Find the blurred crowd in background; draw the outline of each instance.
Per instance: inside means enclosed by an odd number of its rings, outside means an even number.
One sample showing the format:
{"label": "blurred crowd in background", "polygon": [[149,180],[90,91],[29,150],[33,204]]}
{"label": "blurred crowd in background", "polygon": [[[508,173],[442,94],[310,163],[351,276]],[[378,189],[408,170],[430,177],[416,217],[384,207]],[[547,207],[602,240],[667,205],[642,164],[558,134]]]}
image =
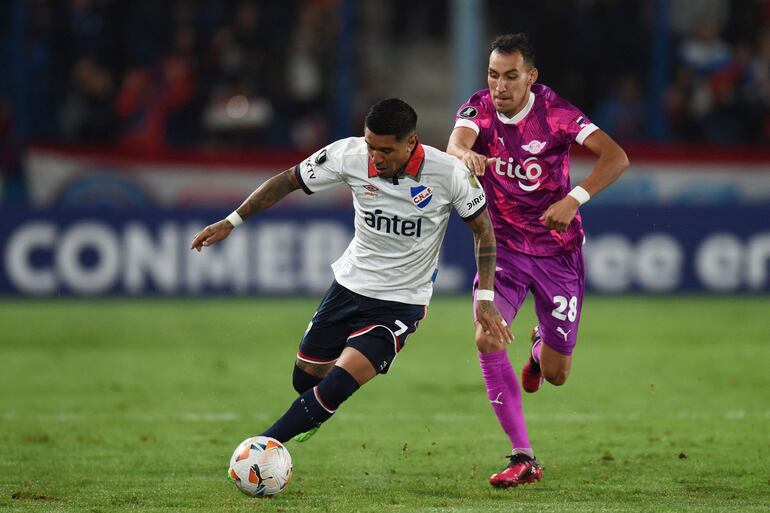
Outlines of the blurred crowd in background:
{"label": "blurred crowd in background", "polygon": [[[362,135],[365,114],[372,103],[386,97],[401,97],[417,109],[420,140],[444,149],[459,106],[477,90],[485,89],[490,42],[501,33],[527,32],[535,48],[539,78],[622,144],[633,166],[583,213],[591,232],[586,250],[589,289],[608,293],[689,291],[721,293],[770,292],[770,0],[1,0],[0,5],[0,257],[0,295],[246,293],[314,293],[331,279],[327,262],[342,252],[348,239],[351,196],[346,188],[310,196],[293,194],[277,209],[239,233],[241,243],[191,258],[188,232],[239,204],[260,183],[335,139]],[[467,289],[476,267],[471,253],[445,252],[438,287],[459,293]],[[576,148],[571,163],[571,179],[578,184],[591,170],[595,160]],[[459,237],[470,235],[457,219],[449,224]]]}
{"label": "blurred crowd in background", "polygon": [[323,118],[331,72],[327,69],[331,56],[329,44],[334,42],[334,2],[283,2],[157,1],[70,0],[65,2],[33,0],[27,2],[25,44],[27,89],[25,102],[30,106],[29,139],[60,140],[93,143],[117,143],[124,146],[148,149],[164,146],[186,146],[204,143],[282,145],[294,145],[289,132],[294,124],[305,124],[317,117]]}
{"label": "blurred crowd in background", "polygon": [[[355,133],[370,100],[393,94],[382,89],[366,62],[374,44],[401,49],[378,73],[398,73],[398,55],[420,51],[422,40],[448,47],[450,1],[351,2],[356,22],[351,63],[338,63],[340,0],[220,1],[29,0],[24,3],[23,49],[13,48],[18,40],[11,37],[16,2],[2,2],[3,59],[20,59],[24,77],[25,139],[32,141],[64,141],[83,144],[113,144],[144,151],[170,147],[261,147],[311,149],[329,141],[336,79],[341,64],[353,69],[351,133]],[[663,97],[667,142],[756,145],[770,144],[770,0],[667,0],[663,2],[606,0],[541,1],[523,0],[515,2],[480,2],[489,40],[497,33],[527,31],[535,47],[541,80],[584,110],[596,123],[620,141],[649,141],[648,116],[656,109],[648,93],[653,34],[651,29],[660,5],[669,6],[670,45],[664,47],[667,83]],[[0,82],[0,166],[9,167],[14,128],[13,73],[3,73]],[[452,80],[449,57],[442,69],[447,83]],[[368,31],[382,36],[382,42],[365,38]],[[479,70],[479,88],[484,86],[484,69]],[[401,80],[422,80],[418,74]],[[451,127],[451,113],[443,123]]]}
{"label": "blurred crowd in background", "polygon": [[[654,45],[651,29],[656,17],[666,16],[670,41],[663,49],[664,76],[668,78],[663,97],[666,141],[733,145],[770,144],[770,0],[669,0],[665,2],[641,1],[585,0],[569,2],[524,2],[526,9],[518,2],[491,2],[501,10],[490,18],[497,32],[514,29],[529,32],[535,44],[543,74],[561,94],[583,108],[596,124],[620,141],[645,141],[650,135],[645,129],[652,99],[646,94],[650,85],[649,69]],[[667,4],[670,12],[666,15],[655,9]]]}

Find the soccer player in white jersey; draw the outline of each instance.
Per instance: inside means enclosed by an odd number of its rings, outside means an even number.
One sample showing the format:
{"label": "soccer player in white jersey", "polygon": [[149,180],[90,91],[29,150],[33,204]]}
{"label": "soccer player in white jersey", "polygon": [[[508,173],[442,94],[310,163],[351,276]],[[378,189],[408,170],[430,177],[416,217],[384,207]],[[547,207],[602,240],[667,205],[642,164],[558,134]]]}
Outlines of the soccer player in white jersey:
{"label": "soccer player in white jersey", "polygon": [[[415,133],[417,115],[409,105],[398,99],[387,99],[373,105],[366,118],[364,137],[339,140],[318,151],[298,165],[271,178],[250,195],[234,213],[196,234],[191,246],[199,251],[227,237],[244,219],[268,208],[301,187],[308,195],[342,183],[351,189],[355,211],[355,235],[342,256],[332,266],[335,277],[300,344],[292,380],[299,395],[284,415],[261,434],[284,442],[294,437],[301,442],[309,437],[361,386],[380,373],[389,372],[395,358],[426,313],[436,275],[439,251],[453,207],[474,232],[479,288],[491,295],[494,288],[495,242],[493,229],[486,210],[485,195],[476,179],[461,161],[439,150],[420,144]],[[486,335],[504,345],[513,339],[491,298],[477,298],[475,317]]]}
{"label": "soccer player in white jersey", "polygon": [[[576,343],[585,283],[582,252],[584,236],[578,207],[616,180],[628,165],[626,153],[579,110],[546,86],[536,83],[538,72],[534,65],[534,52],[525,34],[499,36],[492,44],[487,74],[488,88],[475,93],[458,111],[447,151],[461,159],[482,182],[497,240],[497,270],[494,300],[508,324],[515,317],[529,291],[533,293],[538,325],[533,329],[531,355],[522,369],[522,386],[526,392],[537,392],[544,378],[556,386],[566,382],[572,363],[572,353]],[[516,375],[510,363],[505,345],[479,328],[475,337],[489,399],[503,429],[511,441],[512,453],[508,467],[489,479],[494,487],[509,487],[540,480],[541,472],[528,438]],[[573,142],[585,146],[598,157],[590,174],[579,186],[571,190],[569,151]],[[474,288],[475,301],[481,296]]]}

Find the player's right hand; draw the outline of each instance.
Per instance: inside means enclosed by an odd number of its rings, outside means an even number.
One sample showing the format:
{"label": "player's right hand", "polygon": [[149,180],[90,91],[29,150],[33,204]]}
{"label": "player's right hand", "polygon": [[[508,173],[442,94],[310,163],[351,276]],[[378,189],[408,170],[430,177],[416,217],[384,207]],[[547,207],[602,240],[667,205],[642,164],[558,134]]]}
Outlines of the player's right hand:
{"label": "player's right hand", "polygon": [[203,247],[209,246],[227,237],[234,228],[232,224],[225,219],[208,226],[199,232],[193,239],[190,249],[196,249],[199,253]]}
{"label": "player's right hand", "polygon": [[496,161],[496,157],[487,157],[470,150],[466,151],[461,160],[472,173],[476,176],[483,176],[487,165],[490,165]]}
{"label": "player's right hand", "polygon": [[505,345],[511,343],[514,338],[510,331],[506,322],[498,310],[494,302],[481,300],[476,302],[476,316],[477,322],[483,330],[485,335],[492,338],[500,343],[500,348],[504,349]]}

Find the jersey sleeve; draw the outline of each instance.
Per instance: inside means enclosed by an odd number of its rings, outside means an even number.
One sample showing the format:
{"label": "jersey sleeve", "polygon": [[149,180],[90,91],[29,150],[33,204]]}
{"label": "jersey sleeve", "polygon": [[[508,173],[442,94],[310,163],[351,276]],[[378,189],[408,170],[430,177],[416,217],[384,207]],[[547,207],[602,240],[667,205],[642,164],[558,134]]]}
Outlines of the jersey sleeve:
{"label": "jersey sleeve", "polygon": [[455,209],[463,220],[467,223],[471,221],[484,211],[486,207],[486,200],[484,191],[476,177],[465,168],[462,164],[458,164],[453,170],[452,193],[452,202]]}
{"label": "jersey sleeve", "polygon": [[305,193],[310,194],[324,190],[344,181],[342,173],[343,141],[337,141],[317,151],[301,162],[294,167],[294,174]]}
{"label": "jersey sleeve", "polygon": [[478,135],[480,131],[480,127],[478,122],[479,112],[478,106],[474,106],[469,101],[461,106],[456,115],[454,128],[463,127],[470,128]]}
{"label": "jersey sleeve", "polygon": [[565,100],[561,99],[554,106],[559,115],[561,128],[571,143],[573,140],[582,146],[586,138],[600,128],[592,123],[588,117],[576,107]]}
{"label": "jersey sleeve", "polygon": [[490,113],[484,102],[484,94],[487,93],[483,90],[471,96],[458,110],[456,114],[454,128],[465,127],[472,129],[478,136],[482,130],[491,126],[492,121]]}

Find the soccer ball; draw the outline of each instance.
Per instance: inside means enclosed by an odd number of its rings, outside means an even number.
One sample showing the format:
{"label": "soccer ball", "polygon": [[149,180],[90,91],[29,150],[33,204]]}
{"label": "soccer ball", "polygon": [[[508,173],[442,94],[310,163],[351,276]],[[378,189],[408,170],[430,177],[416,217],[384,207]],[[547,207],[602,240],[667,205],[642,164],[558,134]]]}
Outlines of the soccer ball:
{"label": "soccer ball", "polygon": [[238,489],[247,495],[255,497],[263,497],[275,495],[284,489],[292,478],[292,459],[287,449],[278,441],[269,437],[255,436],[247,439],[237,446],[230,460],[228,476],[235,484]]}

